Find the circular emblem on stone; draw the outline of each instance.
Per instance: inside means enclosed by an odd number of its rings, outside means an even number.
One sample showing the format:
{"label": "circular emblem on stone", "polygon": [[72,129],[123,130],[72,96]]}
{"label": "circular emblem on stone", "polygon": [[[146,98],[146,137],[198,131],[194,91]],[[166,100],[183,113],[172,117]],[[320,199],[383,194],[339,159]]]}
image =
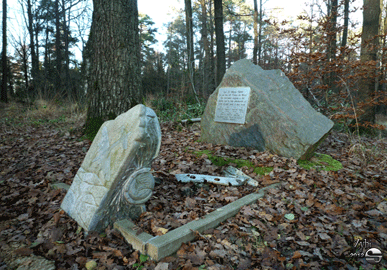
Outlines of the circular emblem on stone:
{"label": "circular emblem on stone", "polygon": [[130,176],[127,180],[124,186],[124,196],[127,201],[132,204],[142,204],[149,200],[152,195],[152,193],[154,186],[154,178],[150,172],[150,168],[140,168],[142,169],[135,170]]}

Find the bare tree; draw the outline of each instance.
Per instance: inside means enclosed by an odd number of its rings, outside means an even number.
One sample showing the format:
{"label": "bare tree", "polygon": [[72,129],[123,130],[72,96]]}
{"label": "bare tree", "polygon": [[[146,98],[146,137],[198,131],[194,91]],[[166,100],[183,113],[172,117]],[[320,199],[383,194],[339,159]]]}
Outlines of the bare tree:
{"label": "bare tree", "polygon": [[3,0],[3,27],[2,31],[3,38],[2,59],[2,82],[1,97],[1,101],[5,102],[6,103],[8,102],[7,89],[8,81],[7,77],[8,73],[7,56],[7,1]]}
{"label": "bare tree", "polygon": [[202,20],[202,30],[201,37],[204,49],[204,53],[203,76],[203,93],[206,97],[210,94],[208,90],[210,90],[209,87],[210,64],[210,50],[208,38],[207,23],[207,11],[206,0],[200,0],[202,16],[201,18]]}
{"label": "bare tree", "polygon": [[216,84],[219,85],[222,79],[226,69],[225,52],[224,36],[223,25],[223,11],[222,0],[214,0],[215,18],[215,24],[216,42],[216,46],[217,50],[216,51],[217,63]]}
{"label": "bare tree", "polygon": [[253,63],[257,65],[258,63],[257,59],[258,47],[258,9],[257,0],[254,0],[254,36],[254,40],[253,57]]}
{"label": "bare tree", "polygon": [[61,77],[62,71],[62,58],[61,33],[60,22],[61,24],[60,17],[59,0],[55,0],[55,39],[56,59],[56,81],[55,79],[56,85],[56,90],[60,92],[62,89],[62,75]]}

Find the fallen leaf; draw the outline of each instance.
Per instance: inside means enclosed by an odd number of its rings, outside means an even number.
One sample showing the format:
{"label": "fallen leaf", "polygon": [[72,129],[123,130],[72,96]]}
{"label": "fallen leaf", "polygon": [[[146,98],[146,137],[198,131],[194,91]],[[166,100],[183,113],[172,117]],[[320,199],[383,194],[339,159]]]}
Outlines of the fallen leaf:
{"label": "fallen leaf", "polygon": [[97,268],[97,262],[93,260],[89,261],[88,261],[85,266],[86,269],[89,270],[93,270]]}
{"label": "fallen leaf", "polygon": [[291,214],[285,214],[285,216],[284,217],[289,220],[294,220],[295,218],[294,214],[290,213]]}
{"label": "fallen leaf", "polygon": [[17,249],[13,251],[14,254],[22,256],[28,256],[32,254],[33,252],[33,250],[27,247],[24,247]]}
{"label": "fallen leaf", "polygon": [[331,238],[328,234],[324,233],[320,233],[317,235],[321,238],[319,239],[326,240],[331,240]]}
{"label": "fallen leaf", "polygon": [[297,259],[301,257],[301,255],[299,251],[295,251],[292,257],[292,259]]}

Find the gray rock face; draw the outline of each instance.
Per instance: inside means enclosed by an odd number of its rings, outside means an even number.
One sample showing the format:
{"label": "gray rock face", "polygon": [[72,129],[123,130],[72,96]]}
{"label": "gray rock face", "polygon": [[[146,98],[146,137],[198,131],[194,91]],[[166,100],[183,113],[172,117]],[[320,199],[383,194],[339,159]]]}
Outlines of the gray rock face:
{"label": "gray rock face", "polygon": [[145,209],[145,202],[151,197],[154,186],[154,179],[150,172],[151,163],[159,152],[161,140],[160,126],[156,115],[153,110],[140,104],[134,107],[127,112],[120,115],[114,120],[108,121],[102,125],[95,138],[62,203],[61,208],[77,221],[85,230],[102,231],[117,220],[127,218],[136,219]]}
{"label": "gray rock face", "polygon": [[[221,144],[242,147],[251,147],[260,151],[268,150],[274,153],[287,157],[292,157],[298,159],[308,159],[316,149],[318,145],[326,136],[333,126],[333,122],[323,115],[312,108],[281,70],[270,70],[266,71],[244,58],[234,63],[226,73],[221,83],[215,91],[209,98],[206,108],[201,120],[202,134],[202,141],[217,144]],[[244,124],[215,122],[215,114],[220,88],[231,88],[251,87]],[[240,105],[234,105],[237,109]]]}

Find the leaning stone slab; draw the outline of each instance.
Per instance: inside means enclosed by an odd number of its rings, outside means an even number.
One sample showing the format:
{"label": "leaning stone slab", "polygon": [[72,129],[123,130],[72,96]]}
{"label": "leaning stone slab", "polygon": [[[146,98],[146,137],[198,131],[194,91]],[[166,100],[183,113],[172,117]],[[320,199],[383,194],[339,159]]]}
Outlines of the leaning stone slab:
{"label": "leaning stone slab", "polygon": [[281,70],[264,70],[245,59],[235,62],[226,73],[221,83],[208,100],[205,111],[201,119],[202,141],[217,144],[229,145],[239,147],[250,147],[262,151],[268,150],[274,153],[287,157],[292,157],[296,159],[309,159],[320,142],[325,138],[333,126],[333,122],[323,115],[312,108]]}
{"label": "leaning stone slab", "polygon": [[134,107],[127,112],[120,115],[114,120],[108,121],[102,125],[95,138],[62,203],[61,208],[67,212],[86,231],[102,231],[109,225],[113,225],[114,221],[128,218],[133,219],[137,218],[145,209],[144,203],[151,197],[154,186],[154,179],[150,172],[151,162],[159,153],[161,138],[160,126],[156,115],[153,110],[140,104]]}

